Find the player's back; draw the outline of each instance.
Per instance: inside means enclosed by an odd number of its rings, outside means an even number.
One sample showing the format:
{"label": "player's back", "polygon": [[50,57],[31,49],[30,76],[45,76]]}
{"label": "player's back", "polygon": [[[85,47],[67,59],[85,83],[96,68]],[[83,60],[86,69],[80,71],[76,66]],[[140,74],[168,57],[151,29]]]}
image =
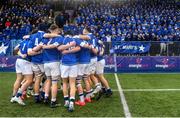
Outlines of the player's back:
{"label": "player's back", "polygon": [[[98,42],[97,38],[96,37],[96,36],[91,33],[87,35],[91,38],[88,40],[88,43],[92,45],[94,47],[92,48],[97,48]],[[97,57],[98,56],[91,51],[91,58]]]}
{"label": "player's back", "polygon": [[[45,33],[43,31],[39,31],[36,33],[31,35],[30,38],[29,44],[28,48],[32,49],[38,45],[42,42],[43,36]],[[42,63],[43,59],[42,61],[43,55],[42,54],[43,53],[32,56],[32,62],[35,63]]]}
{"label": "player's back", "polygon": [[103,59],[104,59],[104,54],[105,53],[101,54],[104,49],[104,48],[103,44],[99,44],[98,42],[98,50],[97,61],[99,61]]}
{"label": "player's back", "polygon": [[88,64],[90,62],[91,54],[90,50],[87,48],[82,47],[81,45],[86,44],[88,44],[88,42],[80,39],[75,39],[77,44],[77,45],[81,46],[81,49],[78,53],[78,62],[81,64]]}
{"label": "player's back", "polygon": [[[77,57],[77,53],[70,53],[66,54],[62,54],[62,64],[67,65],[72,65],[77,64],[77,60],[78,62]],[[76,40],[71,37],[68,36],[64,38],[63,45],[69,44],[71,42]],[[74,46],[72,47],[71,47],[65,50],[71,50],[76,47]]]}
{"label": "player's back", "polygon": [[[29,39],[25,39],[27,40],[23,40],[19,45],[19,50],[21,53],[22,54],[27,54],[28,52],[27,53],[28,49]],[[23,58],[30,61],[31,59],[31,57],[29,56],[25,57],[27,58]],[[20,56],[20,58],[21,58],[21,57]]]}
{"label": "player's back", "polygon": [[[43,52],[43,62],[46,63],[51,62],[55,62],[60,61],[60,50],[59,52],[57,48],[53,48],[51,49],[44,49]],[[45,38],[42,40],[43,44],[48,45],[52,44],[55,45],[59,45],[59,40],[62,40],[62,37],[55,37],[57,38],[53,38],[49,39]]]}

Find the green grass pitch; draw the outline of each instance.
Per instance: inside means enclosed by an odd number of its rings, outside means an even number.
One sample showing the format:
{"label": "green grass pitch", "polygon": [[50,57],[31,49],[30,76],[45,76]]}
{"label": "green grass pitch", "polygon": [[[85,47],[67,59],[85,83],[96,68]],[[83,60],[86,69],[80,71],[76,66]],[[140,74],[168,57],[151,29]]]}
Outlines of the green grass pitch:
{"label": "green grass pitch", "polygon": [[[130,89],[128,90],[135,89],[179,89],[178,91],[124,91],[124,93],[130,113],[131,113],[132,117],[180,117],[180,78],[180,74],[118,74],[119,79],[123,90]],[[50,107],[43,104],[36,104],[33,102],[33,98],[29,98],[25,100],[26,106],[21,106],[15,103],[10,103],[10,99],[12,91],[13,84],[16,77],[15,73],[0,73],[0,117],[41,117],[45,117],[43,116],[50,117],[124,117],[123,105],[122,105],[116,81],[115,80],[114,74],[106,74],[105,76],[108,80],[113,90],[114,90],[112,98],[107,98],[103,97],[98,101],[93,101],[93,103],[90,103],[83,107],[76,106],[74,113],[69,113],[63,106],[63,102],[62,91],[58,92],[58,100],[62,105],[62,106],[54,109],[48,108]]]}

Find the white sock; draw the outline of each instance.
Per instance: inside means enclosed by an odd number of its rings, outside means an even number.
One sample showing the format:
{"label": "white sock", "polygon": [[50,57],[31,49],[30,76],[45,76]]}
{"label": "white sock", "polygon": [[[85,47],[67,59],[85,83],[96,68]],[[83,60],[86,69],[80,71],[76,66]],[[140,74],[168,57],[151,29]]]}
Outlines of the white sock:
{"label": "white sock", "polygon": [[51,101],[54,102],[56,101],[56,98],[52,98]]}
{"label": "white sock", "polygon": [[82,93],[80,93],[79,96],[81,102],[84,102],[84,94]]}
{"label": "white sock", "polygon": [[45,94],[45,98],[48,98],[50,96],[47,94]]}
{"label": "white sock", "polygon": [[33,95],[37,96],[40,94],[36,93]]}
{"label": "white sock", "polygon": [[91,91],[90,89],[88,92],[87,90],[86,98],[90,98],[92,92]]}
{"label": "white sock", "polygon": [[19,88],[17,93],[21,93],[22,95],[22,90]]}
{"label": "white sock", "polygon": [[74,105],[75,97],[70,97],[70,106],[71,104]]}

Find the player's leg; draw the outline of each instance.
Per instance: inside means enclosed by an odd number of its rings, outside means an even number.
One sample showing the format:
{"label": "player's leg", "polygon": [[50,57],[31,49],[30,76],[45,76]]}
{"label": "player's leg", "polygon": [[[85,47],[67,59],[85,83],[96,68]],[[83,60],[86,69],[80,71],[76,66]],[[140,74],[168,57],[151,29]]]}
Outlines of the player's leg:
{"label": "player's leg", "polygon": [[102,90],[102,91],[106,93],[107,96],[111,96],[112,95],[112,91],[107,80],[105,79],[104,74],[105,60],[104,59],[102,60],[97,62],[97,64],[96,73],[98,78],[102,84],[103,85]]}
{"label": "player's leg", "polygon": [[74,104],[75,100],[76,86],[75,88],[76,83],[74,82],[76,82],[77,74],[78,71],[76,70],[78,69],[77,66],[78,65],[73,65],[75,66],[70,66],[69,75],[69,80],[70,92],[70,96],[69,109],[68,109],[70,112],[74,111]]}
{"label": "player's leg", "polygon": [[19,89],[16,95],[16,99],[17,97],[16,102],[17,102],[22,105],[26,105],[25,104],[22,100],[21,97],[23,93],[28,87],[29,86],[32,84],[33,80],[33,73],[31,67],[31,63],[27,61],[23,60],[23,64],[22,69],[23,78],[25,81]]}
{"label": "player's leg", "polygon": [[86,91],[85,102],[91,102],[92,91],[91,88],[88,78],[90,77],[87,75],[83,75],[83,79],[85,84]]}
{"label": "player's leg", "polygon": [[112,91],[107,80],[105,79],[104,74],[98,74],[97,76],[98,78],[101,82],[103,86],[102,89],[103,93],[104,91],[107,96],[111,96],[112,95]]}
{"label": "player's leg", "polygon": [[70,93],[70,97],[69,106],[69,110],[70,112],[74,111],[74,108],[75,96],[76,89],[75,84],[76,78],[74,77],[70,77],[69,79]]}
{"label": "player's leg", "polygon": [[57,96],[58,88],[58,84],[59,76],[53,76],[52,79],[51,93],[51,108],[57,107],[57,105],[58,107],[56,98]]}
{"label": "player's leg", "polygon": [[40,94],[39,96],[40,88],[40,84],[42,80],[43,73],[41,71],[40,66],[42,65],[37,64],[33,64],[32,67],[34,73],[34,77],[35,81],[34,84],[34,91],[35,101],[36,103],[40,102]]}
{"label": "player's leg", "polygon": [[84,71],[85,67],[84,69],[85,65],[86,64],[79,64],[78,67],[78,75],[76,79],[76,85],[78,93],[80,100],[76,101],[75,104],[80,106],[84,106],[85,104],[85,100],[83,91],[82,82],[83,75]]}
{"label": "player's leg", "polygon": [[[19,89],[17,95],[17,97],[22,96],[22,94],[28,87],[29,86],[32,84],[32,80],[33,76],[32,74],[26,74],[25,76],[24,74],[24,79],[25,81]],[[19,95],[18,96],[18,94],[19,94]]]}
{"label": "player's leg", "polygon": [[15,101],[21,105],[25,105],[25,104],[21,98],[23,94],[23,92],[27,89],[30,84],[31,86],[33,75],[24,75],[24,79],[26,80],[21,87],[22,88],[19,88],[17,93],[15,97]]}
{"label": "player's leg", "polygon": [[90,75],[90,82],[92,80],[95,86],[95,89],[93,93],[96,93],[100,91],[101,89],[101,83],[100,83],[95,75],[94,71],[93,74]]}
{"label": "player's leg", "polygon": [[44,84],[44,93],[45,91],[44,99],[44,103],[48,103],[49,101],[49,97],[51,85],[51,78],[52,80],[51,76],[47,76],[47,78]]}
{"label": "player's leg", "polygon": [[85,102],[91,102],[91,98],[92,94],[93,90],[92,92],[91,86],[88,79],[89,79],[90,71],[90,65],[88,64],[87,63],[84,69],[84,73],[83,78],[85,85],[86,91]]}
{"label": "player's leg", "polygon": [[31,63],[25,60],[21,60],[21,66],[22,64],[21,69],[23,75],[23,79],[26,80],[24,82],[18,90],[18,91],[15,97],[14,96],[14,101],[15,101],[22,105],[26,105],[25,104],[22,100],[21,97],[23,93],[28,87],[30,85],[31,85],[33,78],[33,73],[31,67]]}
{"label": "player's leg", "polygon": [[20,68],[21,64],[21,60],[19,59],[17,59],[15,67],[16,69],[16,80],[14,84],[12,97],[14,97],[15,96],[17,92],[20,87],[21,83],[23,79],[22,71],[21,70],[21,66]]}
{"label": "player's leg", "polygon": [[14,99],[13,99],[16,95],[18,91],[19,87],[20,88],[22,80],[23,80],[23,76],[22,73],[18,73],[16,74],[17,76],[16,80],[14,84],[12,97],[10,101],[11,102],[13,103],[14,101]]}
{"label": "player's leg", "polygon": [[95,90],[93,92],[94,94],[98,93],[101,89],[101,84],[96,77],[95,74],[97,63],[97,58],[93,58],[95,59],[91,59],[90,68],[90,78],[93,82],[95,85]]}
{"label": "player's leg", "polygon": [[82,76],[78,76],[76,80],[76,85],[79,97],[80,100],[76,101],[75,104],[80,106],[84,106],[85,104],[85,99],[82,85],[81,82],[82,84]]}
{"label": "player's leg", "polygon": [[50,70],[51,72],[49,65],[50,67],[49,63],[45,63],[44,65],[44,69],[46,77],[46,80],[44,84],[44,88],[45,94],[44,103],[48,103],[49,99],[50,89],[51,91],[50,87],[51,89],[51,82],[52,80]]}
{"label": "player's leg", "polygon": [[90,75],[88,79],[88,80],[91,87],[95,85],[94,84],[90,77]]}
{"label": "player's leg", "polygon": [[54,104],[57,106],[57,101],[56,101],[58,89],[58,82],[60,78],[60,71],[59,66],[60,68],[60,63],[58,62],[53,62],[53,64],[52,62],[50,66],[51,70],[52,81],[51,94],[51,107],[53,103]]}
{"label": "player's leg", "polygon": [[26,96],[29,97],[34,95],[33,87],[34,83],[34,80],[31,85],[28,87],[27,91]]}
{"label": "player's leg", "polygon": [[68,108],[69,106],[69,100],[68,87],[68,79],[69,71],[68,73],[69,67],[68,66],[60,65],[61,78],[62,78],[63,85],[63,89],[64,103],[64,107]]}
{"label": "player's leg", "polygon": [[13,98],[16,94],[20,86],[23,79],[23,77],[22,73],[17,73],[16,76],[16,80],[14,84],[13,91],[13,96],[12,94]]}
{"label": "player's leg", "polygon": [[42,79],[40,80],[42,80],[40,84],[40,99],[43,100],[45,99],[45,91],[44,86],[46,82],[47,78],[45,74],[43,74]]}
{"label": "player's leg", "polygon": [[[59,69],[60,77],[59,75],[60,79],[59,77],[58,88],[58,90],[62,90],[63,88],[63,81],[61,77],[61,72],[60,68]],[[59,67],[60,67],[62,67],[61,66],[61,62],[59,62]]]}
{"label": "player's leg", "polygon": [[63,89],[64,103],[64,107],[68,108],[69,106],[69,100],[68,87],[68,78],[62,78],[63,82]]}

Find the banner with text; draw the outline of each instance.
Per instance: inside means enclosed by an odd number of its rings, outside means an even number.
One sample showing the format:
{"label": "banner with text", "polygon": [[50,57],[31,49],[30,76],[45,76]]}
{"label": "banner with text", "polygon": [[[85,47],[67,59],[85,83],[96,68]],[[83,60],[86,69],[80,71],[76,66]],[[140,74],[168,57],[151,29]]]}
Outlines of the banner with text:
{"label": "banner with text", "polygon": [[149,52],[151,44],[147,42],[116,42],[114,43],[113,44],[113,48],[115,53],[120,54],[140,54]]}
{"label": "banner with text", "polygon": [[[105,68],[105,73],[114,73],[117,66],[117,72],[180,72],[180,57],[152,57],[148,56],[142,57],[123,57],[105,56],[106,63]],[[0,56],[0,71],[3,72],[10,72],[15,71],[15,64],[17,57],[13,56],[9,57],[4,56]]]}

